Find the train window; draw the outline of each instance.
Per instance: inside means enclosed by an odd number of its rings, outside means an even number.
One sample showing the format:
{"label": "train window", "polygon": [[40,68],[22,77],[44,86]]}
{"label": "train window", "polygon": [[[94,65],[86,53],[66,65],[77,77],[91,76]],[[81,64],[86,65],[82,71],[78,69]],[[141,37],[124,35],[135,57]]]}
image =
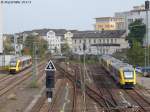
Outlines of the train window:
{"label": "train window", "polygon": [[124,77],[127,78],[133,78],[133,72],[131,71],[132,72],[128,71],[126,72],[124,72]]}
{"label": "train window", "polygon": [[16,65],[16,61],[11,61],[10,64],[10,66],[15,67]]}

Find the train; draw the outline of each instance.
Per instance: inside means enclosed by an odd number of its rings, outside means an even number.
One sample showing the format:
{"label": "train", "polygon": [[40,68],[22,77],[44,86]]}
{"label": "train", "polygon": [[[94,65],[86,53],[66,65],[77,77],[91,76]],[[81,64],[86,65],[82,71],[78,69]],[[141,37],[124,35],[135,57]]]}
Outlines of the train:
{"label": "train", "polygon": [[136,75],[135,68],[131,65],[127,63],[125,63],[109,55],[103,55],[102,57],[101,55],[100,62],[102,66],[113,78],[117,84],[121,86],[121,88],[134,88],[136,84]]}
{"label": "train", "polygon": [[30,56],[23,56],[19,57],[15,57],[10,60],[9,68],[9,72],[12,74],[18,73],[19,72],[31,66],[32,66],[32,57]]}

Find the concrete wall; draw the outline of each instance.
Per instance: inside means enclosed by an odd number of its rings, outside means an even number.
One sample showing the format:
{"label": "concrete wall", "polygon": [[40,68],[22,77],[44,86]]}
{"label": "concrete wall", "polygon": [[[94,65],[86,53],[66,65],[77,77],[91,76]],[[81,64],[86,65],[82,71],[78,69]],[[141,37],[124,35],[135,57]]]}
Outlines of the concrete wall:
{"label": "concrete wall", "polygon": [[15,55],[0,55],[0,67],[4,66],[8,66],[10,62],[11,58],[15,57],[13,56]]}

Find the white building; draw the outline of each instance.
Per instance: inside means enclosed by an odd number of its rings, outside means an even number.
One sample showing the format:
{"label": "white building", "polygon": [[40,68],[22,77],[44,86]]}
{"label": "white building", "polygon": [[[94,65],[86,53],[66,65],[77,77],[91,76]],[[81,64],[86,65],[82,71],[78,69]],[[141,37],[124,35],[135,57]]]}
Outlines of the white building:
{"label": "white building", "polygon": [[115,31],[93,31],[87,32],[89,31],[84,31],[77,33],[75,33],[72,39],[73,39],[73,53],[81,55],[83,55],[84,52],[83,47],[85,42],[86,49],[85,52],[87,54],[97,55],[106,54],[112,54],[117,51],[120,50],[125,49],[123,48],[128,48],[129,46],[128,41],[126,41],[125,36],[126,38],[125,33],[125,31],[117,30],[113,30]]}
{"label": "white building", "polygon": [[60,54],[61,54],[61,36],[57,36],[55,32],[51,30],[48,32],[47,33],[46,39],[48,42],[48,48],[51,53]]}
{"label": "white building", "polygon": [[69,31],[65,33],[64,36],[64,43],[67,43],[71,50],[72,48],[72,41],[73,33]]}
{"label": "white building", "polygon": [[[128,34],[129,32],[128,27],[130,23],[131,23],[138,19],[142,20],[143,23],[147,25],[146,22],[147,24],[146,20],[147,22],[146,15],[145,6],[143,5],[139,6],[135,6],[134,5],[133,10],[124,12],[119,12],[115,13],[115,17],[121,17],[125,19],[125,24],[124,22],[125,26],[124,24],[125,27],[124,28],[127,32]],[[148,20],[148,31],[149,43],[150,45],[150,9],[148,12],[149,19]]]}

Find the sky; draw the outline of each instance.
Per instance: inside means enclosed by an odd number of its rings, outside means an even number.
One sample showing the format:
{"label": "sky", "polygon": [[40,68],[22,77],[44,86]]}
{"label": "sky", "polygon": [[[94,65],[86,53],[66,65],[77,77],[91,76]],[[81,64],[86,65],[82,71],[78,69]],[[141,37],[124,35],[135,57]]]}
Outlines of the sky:
{"label": "sky", "polygon": [[[14,33],[35,29],[47,28],[66,29],[89,30],[93,30],[94,28],[94,22],[95,22],[94,18],[97,17],[113,16],[115,12],[119,12],[131,10],[133,6],[138,5],[144,4],[144,0],[31,0],[31,4],[4,4],[2,5],[3,9],[2,8],[3,14],[3,32],[6,33]],[[15,0],[11,0],[9,1],[13,1]],[[30,0],[25,0],[28,1]]]}

